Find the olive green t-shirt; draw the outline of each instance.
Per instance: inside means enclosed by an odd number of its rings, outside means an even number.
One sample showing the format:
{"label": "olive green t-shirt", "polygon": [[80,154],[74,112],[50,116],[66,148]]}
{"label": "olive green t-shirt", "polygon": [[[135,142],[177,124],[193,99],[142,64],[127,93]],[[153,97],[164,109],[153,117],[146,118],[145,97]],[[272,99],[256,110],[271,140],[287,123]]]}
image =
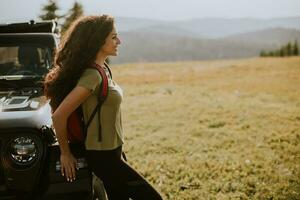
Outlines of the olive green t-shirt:
{"label": "olive green t-shirt", "polygon": [[[100,117],[101,123],[101,142],[99,139],[99,120],[98,113],[96,113],[87,130],[87,137],[85,143],[86,149],[91,150],[111,150],[116,148],[123,144],[124,142],[122,123],[121,112],[121,104],[123,97],[123,92],[121,88],[111,78],[109,74],[108,69],[104,68],[105,71],[108,77],[108,94],[107,98],[103,103],[101,107]],[[100,85],[102,81],[102,77],[96,69],[86,69],[83,74],[77,82],[77,86],[80,86],[89,89],[92,93],[85,101],[82,105],[82,108],[85,122],[86,124],[97,104],[97,100],[100,90]]]}

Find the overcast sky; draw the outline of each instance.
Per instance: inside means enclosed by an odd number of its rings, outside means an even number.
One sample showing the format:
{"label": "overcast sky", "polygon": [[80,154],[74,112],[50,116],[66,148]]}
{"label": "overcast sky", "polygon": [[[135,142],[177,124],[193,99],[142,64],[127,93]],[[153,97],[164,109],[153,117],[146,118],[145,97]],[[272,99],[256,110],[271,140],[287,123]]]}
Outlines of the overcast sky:
{"label": "overcast sky", "polygon": [[[117,17],[131,17],[166,20],[181,20],[195,18],[215,17],[236,18],[242,18],[246,17],[255,18],[269,18],[293,16],[300,16],[300,0],[78,0],[84,7],[85,14],[110,14]],[[47,0],[0,0],[0,22],[23,21],[21,20],[37,19],[38,15],[41,14],[41,7],[47,3]],[[71,7],[75,0],[58,0],[58,6],[62,9],[61,13],[64,13]]]}

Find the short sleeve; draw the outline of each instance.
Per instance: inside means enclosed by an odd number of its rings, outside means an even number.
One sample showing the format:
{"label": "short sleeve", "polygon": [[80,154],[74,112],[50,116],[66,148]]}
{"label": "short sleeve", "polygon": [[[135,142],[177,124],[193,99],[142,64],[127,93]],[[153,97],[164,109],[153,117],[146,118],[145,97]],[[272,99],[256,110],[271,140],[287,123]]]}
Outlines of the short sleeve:
{"label": "short sleeve", "polygon": [[93,69],[86,69],[80,78],[77,83],[77,86],[80,86],[92,91],[93,92],[94,92],[97,86],[102,82],[102,78],[97,70]]}

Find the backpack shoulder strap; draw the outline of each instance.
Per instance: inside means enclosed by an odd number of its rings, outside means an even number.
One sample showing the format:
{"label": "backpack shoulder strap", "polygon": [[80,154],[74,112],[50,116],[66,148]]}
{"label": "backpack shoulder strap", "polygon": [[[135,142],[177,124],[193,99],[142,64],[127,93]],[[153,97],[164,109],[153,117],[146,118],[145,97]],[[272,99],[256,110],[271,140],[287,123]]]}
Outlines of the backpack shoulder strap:
{"label": "backpack shoulder strap", "polygon": [[[104,101],[106,100],[108,93],[108,78],[103,68],[98,65],[99,64],[94,63],[91,68],[93,68],[97,69],[97,70],[101,76],[102,77],[102,81],[100,87],[100,92],[98,98],[98,102],[89,119],[86,125],[86,129],[90,124],[96,113],[99,109]],[[110,73],[111,73],[109,68],[108,68]]]}
{"label": "backpack shoulder strap", "polygon": [[[98,97],[98,102],[89,119],[86,125],[85,126],[86,131],[95,116],[95,115],[98,110],[98,116],[100,121],[100,111],[102,103],[106,100],[108,93],[108,78],[103,68],[96,63],[94,63],[91,68],[95,68],[98,71],[102,78],[102,81],[100,87],[100,93]],[[99,132],[99,141],[101,141],[101,125],[100,123],[98,128]],[[111,76],[111,72],[107,64],[105,63],[106,66],[109,71],[109,72]]]}
{"label": "backpack shoulder strap", "polygon": [[105,61],[104,63],[105,66],[108,70],[111,78],[112,80],[112,73],[107,63]]}
{"label": "backpack shoulder strap", "polygon": [[[108,94],[108,78],[103,68],[97,64],[95,62],[92,67],[93,68],[97,69],[97,70],[101,76],[102,77],[102,81],[100,87],[100,95],[98,96],[99,102],[104,101],[105,101],[106,98]],[[111,75],[111,71],[110,70],[107,65],[107,67],[109,70],[110,75]]]}

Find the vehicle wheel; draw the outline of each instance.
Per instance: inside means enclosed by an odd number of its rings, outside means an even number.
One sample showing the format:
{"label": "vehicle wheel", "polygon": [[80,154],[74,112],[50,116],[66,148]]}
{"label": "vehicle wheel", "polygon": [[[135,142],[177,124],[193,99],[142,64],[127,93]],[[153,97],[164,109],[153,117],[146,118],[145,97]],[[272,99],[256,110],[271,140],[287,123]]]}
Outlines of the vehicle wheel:
{"label": "vehicle wheel", "polygon": [[103,183],[98,177],[93,174],[93,178],[92,182],[93,188],[93,200],[108,200],[105,190]]}

